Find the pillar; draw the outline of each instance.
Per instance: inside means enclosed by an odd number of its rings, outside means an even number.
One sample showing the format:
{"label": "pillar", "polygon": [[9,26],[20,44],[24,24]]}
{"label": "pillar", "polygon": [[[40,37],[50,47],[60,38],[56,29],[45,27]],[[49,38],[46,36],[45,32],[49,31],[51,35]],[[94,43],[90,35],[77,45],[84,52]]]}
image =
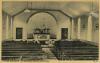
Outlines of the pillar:
{"label": "pillar", "polygon": [[67,19],[69,20],[69,24],[68,33],[68,39],[71,39],[71,19]]}
{"label": "pillar", "polygon": [[71,39],[74,39],[74,20],[72,18],[71,23]]}
{"label": "pillar", "polygon": [[11,40],[13,40],[13,21],[14,17],[11,17],[11,23],[10,21],[11,27],[10,25],[11,30],[10,28],[11,32],[10,30],[11,37]]}
{"label": "pillar", "polygon": [[88,23],[87,32],[87,39],[88,41],[92,41],[92,15],[89,15],[88,19]]}
{"label": "pillar", "polygon": [[6,21],[6,38],[8,41],[9,37],[9,18],[7,14]]}
{"label": "pillar", "polygon": [[80,39],[81,39],[81,34],[80,36],[81,30],[81,20],[79,16],[78,21],[78,29],[77,38]]}

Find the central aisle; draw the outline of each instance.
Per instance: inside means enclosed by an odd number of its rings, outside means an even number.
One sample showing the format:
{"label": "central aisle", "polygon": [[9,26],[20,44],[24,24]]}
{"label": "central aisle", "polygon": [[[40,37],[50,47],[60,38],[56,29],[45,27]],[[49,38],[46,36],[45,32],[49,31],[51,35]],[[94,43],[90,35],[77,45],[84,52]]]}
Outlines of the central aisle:
{"label": "central aisle", "polygon": [[52,47],[43,47],[42,50],[43,51],[46,53],[47,57],[47,59],[53,59],[57,60],[56,56],[52,53],[51,48]]}

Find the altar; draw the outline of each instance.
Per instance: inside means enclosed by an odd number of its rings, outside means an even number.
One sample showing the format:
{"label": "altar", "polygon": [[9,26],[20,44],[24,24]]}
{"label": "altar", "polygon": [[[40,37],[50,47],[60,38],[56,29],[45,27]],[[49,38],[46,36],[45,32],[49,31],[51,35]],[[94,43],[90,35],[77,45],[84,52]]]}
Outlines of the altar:
{"label": "altar", "polygon": [[50,38],[50,29],[48,28],[35,28],[34,30],[33,37],[34,35],[34,39],[39,40],[49,40]]}
{"label": "altar", "polygon": [[50,34],[41,34],[37,33],[39,34],[34,34],[34,39],[39,40],[46,40],[50,39]]}

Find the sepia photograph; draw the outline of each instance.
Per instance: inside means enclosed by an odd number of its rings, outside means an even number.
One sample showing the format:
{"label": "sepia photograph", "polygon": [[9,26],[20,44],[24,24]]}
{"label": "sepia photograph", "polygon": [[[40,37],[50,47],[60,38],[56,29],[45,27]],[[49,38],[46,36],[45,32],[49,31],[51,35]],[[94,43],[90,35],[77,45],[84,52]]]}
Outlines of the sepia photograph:
{"label": "sepia photograph", "polygon": [[85,1],[86,2],[79,0],[81,1],[61,1],[63,2],[57,1],[30,1],[26,0],[28,1],[2,1],[2,34],[1,53],[1,60],[4,61],[11,61],[9,62],[16,61],[38,61],[42,62],[46,61],[48,62],[52,60],[59,61],[67,61],[80,60],[82,61],[87,60],[98,61],[99,59],[99,0],[95,0]]}

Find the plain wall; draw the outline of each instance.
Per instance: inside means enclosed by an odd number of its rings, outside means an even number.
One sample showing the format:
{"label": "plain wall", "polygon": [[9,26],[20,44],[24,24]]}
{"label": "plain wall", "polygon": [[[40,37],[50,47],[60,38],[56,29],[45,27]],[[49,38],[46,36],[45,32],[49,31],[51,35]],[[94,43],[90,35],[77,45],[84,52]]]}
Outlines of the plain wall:
{"label": "plain wall", "polygon": [[[31,23],[30,21],[32,20],[28,21],[32,24],[31,25],[28,23],[26,23],[27,19],[28,16],[32,14],[22,13],[20,14],[15,17],[14,16],[13,24],[14,22],[13,26],[14,24],[13,29],[13,39],[16,40],[16,29],[17,27],[22,28],[23,28],[23,39],[25,39],[26,41],[27,37],[27,33],[32,33],[32,28],[29,26],[33,26],[32,23],[34,24],[36,21],[38,24],[37,20],[41,22],[41,23],[39,24],[43,24],[42,22],[44,22],[50,26],[51,27],[50,25],[52,24],[52,33],[53,31],[55,35],[56,34],[57,39],[61,39],[61,28],[68,28],[68,39],[77,39],[77,34],[78,30],[77,32],[78,25],[77,22],[78,24],[78,18],[75,18],[73,19],[74,23],[74,28],[73,28],[74,30],[73,37],[71,37],[72,33],[71,35],[71,22],[70,18],[66,16],[59,12],[53,12],[53,11],[50,13],[54,14],[57,19],[57,21],[55,21],[55,19],[50,15],[46,13],[38,13],[35,15],[31,17],[33,17],[33,21]],[[3,20],[2,25],[2,34],[3,32],[2,37],[3,40],[8,40],[12,39],[11,36],[11,32],[10,34],[11,30],[11,23],[10,25],[11,21],[11,15],[10,17],[7,13],[3,12],[2,19]],[[80,15],[81,25],[80,40],[87,40],[87,30],[88,16],[86,15],[82,15],[81,17]],[[99,19],[95,17],[92,17],[92,23],[93,21],[92,26],[92,40],[90,40],[97,44],[99,43],[99,29],[96,28],[97,23],[98,25]],[[43,20],[42,19],[42,18],[46,20],[45,21]],[[38,26],[41,27],[41,26],[42,25]],[[45,17],[40,17],[43,16]],[[7,23],[8,20],[8,25]]]}
{"label": "plain wall", "polygon": [[22,14],[17,15],[14,19],[13,35],[14,39],[16,39],[16,28],[19,28],[17,27],[22,28],[23,28],[23,39],[27,39],[27,33],[32,33],[34,28],[41,28],[44,23],[48,26],[47,27],[51,28],[51,34],[55,34],[57,38],[57,39],[61,39],[61,28],[68,28],[68,37],[70,40],[70,19],[62,14],[58,12],[57,13],[59,14],[54,15],[57,17],[58,15],[57,21],[50,15],[46,13],[38,13],[34,15],[29,19],[28,23],[25,22],[27,21],[23,18],[21,18],[22,16]]}

